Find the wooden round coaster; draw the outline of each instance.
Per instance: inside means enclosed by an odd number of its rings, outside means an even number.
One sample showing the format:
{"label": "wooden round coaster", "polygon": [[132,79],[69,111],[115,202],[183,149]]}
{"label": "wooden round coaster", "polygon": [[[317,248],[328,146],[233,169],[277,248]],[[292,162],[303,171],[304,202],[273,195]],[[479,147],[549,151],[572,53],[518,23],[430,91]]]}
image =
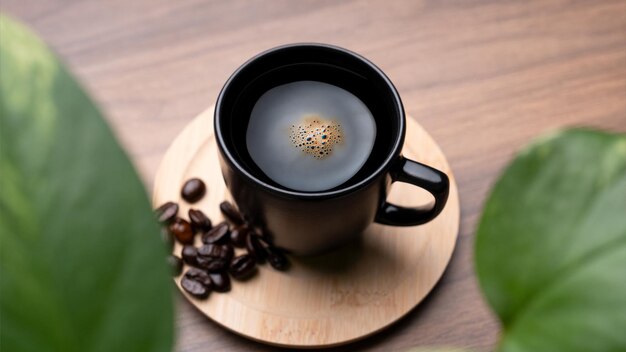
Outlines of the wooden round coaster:
{"label": "wooden round coaster", "polygon": [[[403,153],[406,157],[435,167],[447,173],[450,178],[450,195],[446,207],[436,219],[427,224],[414,227],[393,227],[373,224],[367,229],[359,242],[350,244],[326,255],[305,258],[291,257],[291,268],[286,272],[275,271],[267,264],[260,266],[257,274],[246,282],[233,281],[230,293],[213,293],[205,300],[198,300],[186,294],[180,287],[180,277],[175,278],[176,284],[189,301],[208,317],[229,330],[256,341],[285,347],[314,348],[329,347],[347,343],[366,337],[390,325],[405,315],[425,297],[442,275],[451,257],[458,233],[460,212],[457,186],[445,157],[435,142],[419,124],[408,117],[406,140]],[[157,172],[153,197],[155,207],[167,201],[177,202],[180,206],[179,216],[187,218],[188,208],[202,209],[216,224],[223,219],[218,208],[219,202],[230,198],[221,174],[213,131],[213,106],[191,122],[175,140],[166,153]],[[388,200],[397,204],[414,206],[431,202],[429,193],[409,185],[395,182]],[[207,184],[207,194],[197,203],[189,204],[180,198],[180,189],[185,180],[194,177],[200,177]],[[176,243],[174,253],[180,256],[181,246]],[[196,246],[201,244],[200,238],[196,235]]]}

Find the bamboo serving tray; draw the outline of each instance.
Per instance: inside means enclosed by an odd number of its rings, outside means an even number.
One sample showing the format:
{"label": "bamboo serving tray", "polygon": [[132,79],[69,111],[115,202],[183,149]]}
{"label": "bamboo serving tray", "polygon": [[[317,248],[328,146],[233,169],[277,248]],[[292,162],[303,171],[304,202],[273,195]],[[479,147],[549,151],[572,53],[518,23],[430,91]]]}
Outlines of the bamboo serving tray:
{"label": "bamboo serving tray", "polygon": [[[206,300],[198,300],[188,295],[180,287],[180,276],[174,279],[182,294],[198,309],[211,320],[237,334],[267,344],[295,348],[323,348],[349,343],[373,334],[390,325],[408,313],[425,298],[442,275],[451,257],[458,234],[460,213],[458,191],[454,177],[444,155],[435,142],[419,124],[409,117],[407,121],[407,132],[403,154],[407,157],[442,170],[450,177],[450,194],[446,207],[436,219],[427,224],[414,227],[395,227],[372,224],[364,233],[361,240],[322,256],[301,258],[290,256],[291,266],[287,272],[274,271],[268,264],[260,266],[257,275],[244,282],[232,281],[232,290],[227,293],[212,292]],[[181,132],[168,149],[157,171],[153,195],[153,203],[155,207],[167,201],[177,202],[180,206],[179,215],[186,218],[189,208],[202,209],[215,224],[223,220],[218,207],[220,201],[231,198],[224,184],[218,161],[217,148],[213,133],[213,106],[198,116]],[[395,182],[388,199],[396,204],[413,206],[428,203],[431,195],[417,187]],[[199,201],[191,205],[180,198],[180,188],[185,181],[193,177],[200,177],[207,184],[207,194]],[[172,251],[179,256],[182,246],[177,243]],[[196,236],[196,245],[200,245],[200,237]]]}

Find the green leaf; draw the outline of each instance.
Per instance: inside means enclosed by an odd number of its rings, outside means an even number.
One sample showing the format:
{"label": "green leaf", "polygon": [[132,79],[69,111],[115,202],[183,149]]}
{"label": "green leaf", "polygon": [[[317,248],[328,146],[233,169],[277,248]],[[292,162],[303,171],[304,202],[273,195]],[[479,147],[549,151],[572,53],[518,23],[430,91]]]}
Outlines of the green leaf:
{"label": "green leaf", "polygon": [[167,351],[171,349],[173,324],[172,288],[164,258],[165,254],[144,188],[132,166],[93,104],[62,65],[36,36],[9,18],[0,15],[0,309],[0,350],[9,352],[32,351],[86,352]]}
{"label": "green leaf", "polygon": [[477,270],[480,283],[488,301],[502,321],[504,330],[500,346],[501,351],[626,351],[626,136],[581,129],[574,129],[540,139],[520,154],[508,168],[495,186],[486,204],[478,230],[475,249]]}

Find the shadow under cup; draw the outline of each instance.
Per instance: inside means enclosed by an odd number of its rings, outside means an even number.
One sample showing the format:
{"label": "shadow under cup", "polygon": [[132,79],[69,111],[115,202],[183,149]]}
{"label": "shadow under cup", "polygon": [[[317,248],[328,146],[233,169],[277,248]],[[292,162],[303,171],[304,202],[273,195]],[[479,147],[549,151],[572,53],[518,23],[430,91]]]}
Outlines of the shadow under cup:
{"label": "shadow under cup", "polygon": [[[447,198],[448,180],[445,174],[428,166],[406,159],[400,154],[405,134],[405,117],[401,101],[396,89],[380,69],[359,55],[337,47],[319,44],[295,44],[272,49],[260,54],[243,64],[226,82],[217,100],[214,125],[222,173],[227,187],[240,210],[252,224],[265,230],[276,245],[297,254],[316,254],[338,246],[360,234],[372,222],[398,226],[412,226],[430,221],[441,211]],[[281,186],[264,174],[255,163],[248,152],[246,142],[247,128],[253,107],[261,96],[270,89],[288,83],[306,80],[317,81],[343,88],[357,97],[367,106],[374,118],[376,126],[376,136],[371,154],[359,171],[346,182],[334,188],[317,192],[303,192]],[[432,209],[403,208],[386,202],[387,193],[393,181],[407,182],[426,189],[436,198]]]}

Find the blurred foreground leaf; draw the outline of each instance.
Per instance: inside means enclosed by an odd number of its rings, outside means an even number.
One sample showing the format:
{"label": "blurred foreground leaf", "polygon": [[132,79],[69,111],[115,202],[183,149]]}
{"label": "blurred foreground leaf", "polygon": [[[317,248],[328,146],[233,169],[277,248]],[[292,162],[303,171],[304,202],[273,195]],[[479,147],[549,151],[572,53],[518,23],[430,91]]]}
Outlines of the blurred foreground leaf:
{"label": "blurred foreground leaf", "polygon": [[0,322],[0,350],[9,352],[32,351],[86,352],[167,351],[171,349],[173,324],[171,286],[165,261],[165,254],[144,188],[127,157],[117,143],[94,105],[55,57],[36,36],[12,20],[0,15]]}
{"label": "blurred foreground leaf", "polygon": [[477,271],[482,289],[488,301],[502,321],[503,327],[500,351],[626,351],[626,136],[579,129],[564,132],[538,140],[527,149],[510,165],[494,188],[486,204],[478,230],[475,250]]}

